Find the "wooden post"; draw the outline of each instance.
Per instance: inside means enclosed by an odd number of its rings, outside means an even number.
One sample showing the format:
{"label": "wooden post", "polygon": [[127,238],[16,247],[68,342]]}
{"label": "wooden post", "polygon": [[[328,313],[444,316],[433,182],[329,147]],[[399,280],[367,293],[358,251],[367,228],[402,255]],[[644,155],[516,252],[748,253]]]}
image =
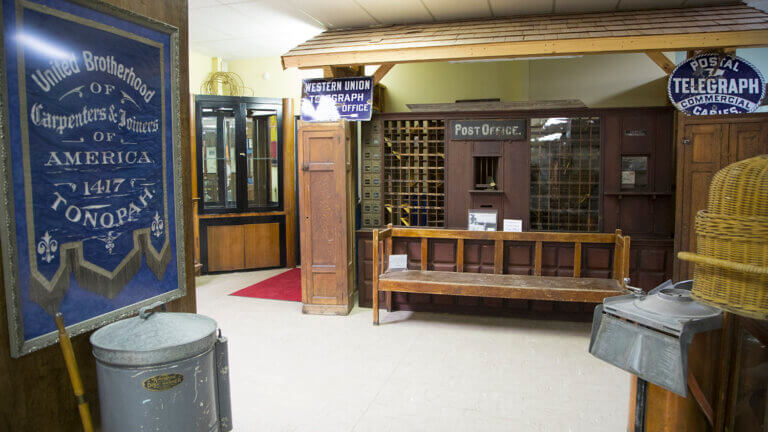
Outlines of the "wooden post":
{"label": "wooden post", "polygon": [[428,266],[428,239],[429,238],[425,237],[421,239],[421,250],[420,269],[423,271],[427,270]]}
{"label": "wooden post", "polygon": [[578,278],[580,277],[581,267],[581,243],[577,241],[574,245],[574,254],[573,273],[573,277]]}
{"label": "wooden post", "polygon": [[378,298],[379,294],[378,291],[379,269],[378,263],[379,235],[378,229],[373,229],[373,255],[372,259],[373,263],[372,297],[373,317],[373,321],[374,325],[378,325],[379,321],[379,309],[378,311],[379,303]]}
{"label": "wooden post", "polygon": [[[392,233],[384,241],[383,250],[383,254],[382,259],[383,261],[382,268],[385,272],[389,270],[389,259],[388,259],[392,252]],[[386,292],[386,308],[389,313],[392,309],[392,300],[393,292]],[[392,229],[390,223],[389,228]]]}
{"label": "wooden post", "polygon": [[460,238],[457,241],[457,253],[456,251],[457,257],[457,267],[456,271],[459,272],[463,272],[464,270],[464,239]]}
{"label": "wooden post", "polygon": [[622,236],[623,242],[622,248],[624,256],[623,267],[623,271],[624,277],[621,282],[624,287],[624,278],[630,278],[630,244],[631,238],[627,236]]}
{"label": "wooden post", "polygon": [[542,263],[542,241],[536,241],[535,246],[534,269],[534,275],[539,276],[541,275]]}
{"label": "wooden post", "polygon": [[394,63],[385,63],[380,66],[377,69],[374,73],[373,77],[373,81],[374,85],[379,83],[386,73],[387,73],[391,70],[394,65]]}
{"label": "wooden post", "polygon": [[613,278],[618,281],[620,285],[624,286],[623,277],[624,277],[624,273],[622,268],[624,259],[623,254],[623,243],[620,228],[615,231],[614,249],[613,270]]}
{"label": "wooden post", "polygon": [[668,75],[672,73],[676,66],[662,51],[646,51],[646,55],[664,71]]}
{"label": "wooden post", "polygon": [[282,125],[283,147],[284,162],[283,163],[283,197],[285,205],[285,215],[286,267],[292,268],[296,267],[296,260],[297,256],[296,245],[296,224],[295,181],[294,168],[296,165],[296,157],[294,149],[295,140],[294,131],[294,107],[292,98],[283,98],[283,116]]}
{"label": "wooden post", "polygon": [[503,240],[498,239],[495,240],[494,253],[494,274],[503,274]]}

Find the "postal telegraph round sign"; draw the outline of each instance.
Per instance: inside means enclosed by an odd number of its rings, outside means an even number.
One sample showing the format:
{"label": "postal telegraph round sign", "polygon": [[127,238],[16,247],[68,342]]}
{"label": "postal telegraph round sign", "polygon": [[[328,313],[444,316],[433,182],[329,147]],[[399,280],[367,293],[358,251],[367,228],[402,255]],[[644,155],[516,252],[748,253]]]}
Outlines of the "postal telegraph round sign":
{"label": "postal telegraph round sign", "polygon": [[739,114],[754,112],[765,95],[765,79],[758,69],[742,58],[711,53],[697,56],[680,63],[671,74],[668,81],[668,92],[670,100],[676,108],[690,115],[706,115]]}

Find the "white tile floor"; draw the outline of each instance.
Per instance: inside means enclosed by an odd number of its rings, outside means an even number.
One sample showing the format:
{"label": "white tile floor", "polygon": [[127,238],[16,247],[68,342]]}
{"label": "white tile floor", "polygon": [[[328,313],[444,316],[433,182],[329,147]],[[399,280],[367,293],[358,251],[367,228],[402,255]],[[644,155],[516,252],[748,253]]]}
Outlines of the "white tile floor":
{"label": "white tile floor", "polygon": [[233,418],[236,432],[272,432],[303,431],[318,432],[497,431],[614,432],[626,430],[628,403],[629,375],[591,356],[587,353],[590,324],[552,321],[404,312],[382,313],[382,326],[371,325],[371,309],[354,308],[348,317],[302,315],[300,303],[235,297],[227,294],[284,271],[284,269],[201,277],[197,279],[198,312],[215,318],[230,341],[230,363],[232,374]]}

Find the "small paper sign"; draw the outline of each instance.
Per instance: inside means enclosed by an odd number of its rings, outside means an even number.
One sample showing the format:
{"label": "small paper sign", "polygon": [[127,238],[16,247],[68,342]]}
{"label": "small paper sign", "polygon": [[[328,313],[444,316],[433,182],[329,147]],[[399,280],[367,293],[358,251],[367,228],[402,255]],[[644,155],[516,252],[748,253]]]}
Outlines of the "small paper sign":
{"label": "small paper sign", "polygon": [[621,178],[622,185],[635,185],[635,171],[631,170],[626,170],[628,171],[622,171]]}
{"label": "small paper sign", "polygon": [[503,231],[508,232],[522,232],[522,220],[518,219],[503,219]]}
{"label": "small paper sign", "polygon": [[400,254],[396,255],[389,255],[389,271],[402,271],[407,270],[407,254]]}

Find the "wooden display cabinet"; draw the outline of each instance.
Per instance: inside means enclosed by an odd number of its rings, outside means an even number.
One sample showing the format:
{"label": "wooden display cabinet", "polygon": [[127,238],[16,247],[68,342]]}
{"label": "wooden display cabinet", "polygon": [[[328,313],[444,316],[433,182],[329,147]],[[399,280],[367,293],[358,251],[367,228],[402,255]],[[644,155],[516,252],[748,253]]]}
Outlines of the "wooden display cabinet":
{"label": "wooden display cabinet", "polygon": [[207,273],[295,266],[295,221],[293,108],[291,99],[284,99],[196,95],[195,103],[194,141],[192,147],[195,158],[190,178],[195,194],[195,247],[202,273]]}

